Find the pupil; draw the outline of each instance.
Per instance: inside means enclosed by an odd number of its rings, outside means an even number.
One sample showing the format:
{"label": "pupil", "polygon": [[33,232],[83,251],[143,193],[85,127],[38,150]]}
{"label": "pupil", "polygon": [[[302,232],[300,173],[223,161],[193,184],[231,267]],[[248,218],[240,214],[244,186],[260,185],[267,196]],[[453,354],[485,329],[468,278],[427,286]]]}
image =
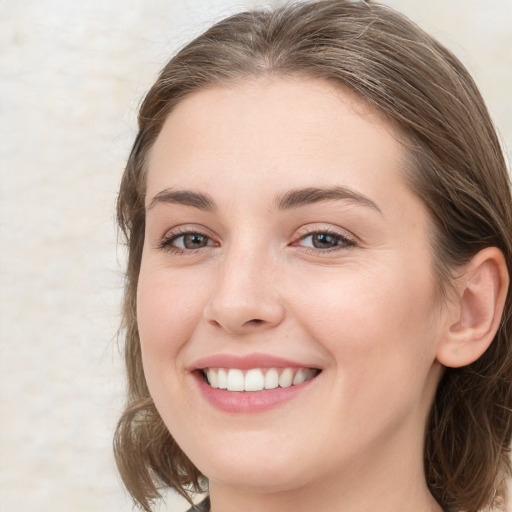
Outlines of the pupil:
{"label": "pupil", "polygon": [[189,234],[184,236],[184,242],[183,240],[184,246],[188,249],[195,249],[203,247],[207,245],[207,240],[205,236],[198,234]]}
{"label": "pupil", "polygon": [[317,234],[313,235],[313,244],[315,248],[329,248],[334,247],[338,245],[337,237],[324,233],[320,233],[322,234]]}

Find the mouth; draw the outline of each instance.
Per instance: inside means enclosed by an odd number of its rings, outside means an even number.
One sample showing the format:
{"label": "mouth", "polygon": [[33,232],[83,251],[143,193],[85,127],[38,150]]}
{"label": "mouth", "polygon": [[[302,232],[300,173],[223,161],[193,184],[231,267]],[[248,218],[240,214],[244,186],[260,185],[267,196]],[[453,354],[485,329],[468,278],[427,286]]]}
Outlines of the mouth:
{"label": "mouth", "polygon": [[209,386],[214,389],[224,390],[234,392],[258,392],[280,388],[288,388],[297,386],[313,379],[322,372],[315,368],[299,368],[295,367],[273,368],[253,368],[247,369],[214,367],[204,368],[199,370],[204,381]]}

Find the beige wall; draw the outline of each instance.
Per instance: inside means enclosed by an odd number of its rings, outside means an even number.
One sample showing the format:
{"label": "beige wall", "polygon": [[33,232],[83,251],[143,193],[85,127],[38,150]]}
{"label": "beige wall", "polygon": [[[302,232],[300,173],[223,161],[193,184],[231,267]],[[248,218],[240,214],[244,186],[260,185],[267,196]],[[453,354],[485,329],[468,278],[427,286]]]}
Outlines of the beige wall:
{"label": "beige wall", "polygon": [[[202,0],[3,0],[0,4],[0,274],[0,387],[0,509],[21,512],[111,512],[132,510],[117,480],[111,454],[111,435],[123,401],[123,385],[115,339],[119,316],[122,262],[122,251],[116,252],[114,207],[117,185],[134,135],[137,104],[172,50],[206,26],[206,20],[255,3]],[[485,4],[479,0],[389,0],[446,42],[474,72],[505,140],[512,144],[512,29],[512,0],[496,0]],[[168,510],[183,510],[170,499]]]}

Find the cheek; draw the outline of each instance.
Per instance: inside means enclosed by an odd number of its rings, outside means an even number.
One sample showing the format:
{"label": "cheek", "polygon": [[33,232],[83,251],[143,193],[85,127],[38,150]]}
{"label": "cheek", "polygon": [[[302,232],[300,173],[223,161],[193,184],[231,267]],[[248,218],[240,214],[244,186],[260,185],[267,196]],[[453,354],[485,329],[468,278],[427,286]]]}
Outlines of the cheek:
{"label": "cheek", "polygon": [[182,353],[202,318],[205,289],[200,282],[190,278],[184,279],[172,272],[159,270],[153,272],[143,266],[139,278],[137,298],[137,319],[141,345],[142,361],[145,379],[155,405],[168,429],[182,439],[186,439],[189,434],[187,427],[191,421],[199,421],[190,402],[190,397],[182,392],[185,386],[187,373],[183,362]]}
{"label": "cheek", "polygon": [[[201,321],[205,298],[205,289],[192,279],[183,279],[171,272],[152,271],[143,267],[140,275],[137,294],[137,319],[140,338],[144,370],[149,385],[159,379],[169,380],[175,374],[183,374],[184,370],[180,364],[179,354],[192,335],[194,330]],[[170,368],[174,368],[177,372],[172,372]]]}
{"label": "cheek", "polygon": [[302,320],[304,326],[330,352],[336,366],[343,370],[340,374],[353,386],[372,380],[382,379],[392,386],[401,386],[406,379],[423,384],[418,376],[427,374],[435,358],[436,332],[436,296],[433,281],[429,272],[412,268],[406,273],[398,266],[387,265],[379,269],[339,272],[336,278],[324,279],[319,275],[315,279],[316,286],[308,286],[309,291],[302,306],[302,313],[296,316]]}

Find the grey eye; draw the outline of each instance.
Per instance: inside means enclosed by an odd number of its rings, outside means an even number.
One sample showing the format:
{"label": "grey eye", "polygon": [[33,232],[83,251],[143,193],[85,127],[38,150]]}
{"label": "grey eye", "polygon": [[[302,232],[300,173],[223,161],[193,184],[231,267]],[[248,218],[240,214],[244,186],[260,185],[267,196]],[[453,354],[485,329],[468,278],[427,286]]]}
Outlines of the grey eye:
{"label": "grey eye", "polygon": [[190,233],[188,234],[180,235],[173,240],[173,245],[180,248],[185,249],[199,249],[208,246],[211,240],[206,236],[199,233]]}

